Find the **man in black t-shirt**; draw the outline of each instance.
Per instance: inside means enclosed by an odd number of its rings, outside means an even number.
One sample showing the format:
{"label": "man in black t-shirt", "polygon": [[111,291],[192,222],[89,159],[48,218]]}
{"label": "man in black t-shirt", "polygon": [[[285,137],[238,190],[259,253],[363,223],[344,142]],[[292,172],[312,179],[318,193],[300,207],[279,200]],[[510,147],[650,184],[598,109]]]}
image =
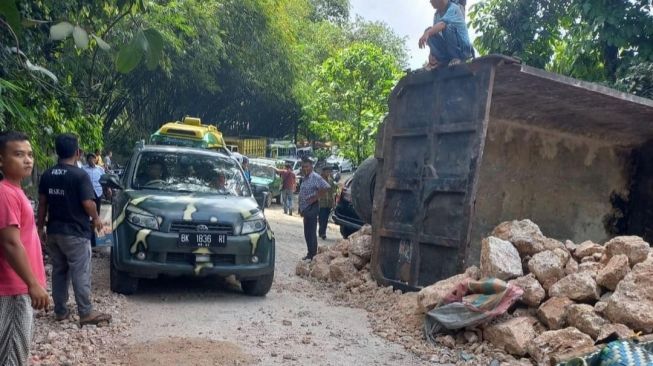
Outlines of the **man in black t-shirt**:
{"label": "man in black t-shirt", "polygon": [[[111,317],[93,310],[91,302],[91,238],[92,230],[101,230],[102,226],[95,204],[95,193],[89,175],[82,169],[78,168],[75,164],[80,154],[77,137],[71,134],[58,135],[55,141],[56,150],[59,158],[58,164],[46,171],[41,178],[39,186],[39,205],[37,226],[41,237],[46,243],[52,263],[52,294],[55,307],[55,318],[59,321],[67,319],[71,314],[67,306],[69,277],[72,282],[81,325],[109,322]],[[45,229],[46,221],[47,213],[47,239]],[[89,216],[92,220],[92,226],[89,222]]]}

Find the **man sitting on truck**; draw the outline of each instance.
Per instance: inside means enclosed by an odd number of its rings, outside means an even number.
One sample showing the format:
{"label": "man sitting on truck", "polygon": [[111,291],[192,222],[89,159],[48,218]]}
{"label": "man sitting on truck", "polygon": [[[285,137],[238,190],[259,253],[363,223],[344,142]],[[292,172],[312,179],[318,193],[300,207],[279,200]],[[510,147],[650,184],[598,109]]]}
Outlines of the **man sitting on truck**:
{"label": "man sitting on truck", "polygon": [[419,41],[419,47],[424,48],[427,44],[430,49],[429,61],[425,68],[430,70],[442,66],[459,64],[472,57],[473,51],[465,21],[463,6],[458,3],[465,0],[430,0],[431,4],[436,10],[434,18],[433,26],[427,28]]}

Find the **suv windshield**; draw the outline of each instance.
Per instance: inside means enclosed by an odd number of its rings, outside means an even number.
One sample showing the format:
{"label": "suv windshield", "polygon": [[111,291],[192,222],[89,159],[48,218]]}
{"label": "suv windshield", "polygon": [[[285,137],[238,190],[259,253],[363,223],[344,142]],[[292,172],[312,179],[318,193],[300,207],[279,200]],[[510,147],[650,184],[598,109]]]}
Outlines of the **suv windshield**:
{"label": "suv windshield", "polygon": [[255,177],[258,177],[273,180],[275,179],[276,172],[272,166],[256,163],[250,163],[250,167],[251,175]]}
{"label": "suv windshield", "polygon": [[250,190],[240,169],[236,162],[231,159],[201,154],[161,152],[150,151],[141,153],[138,160],[131,186],[134,189],[148,189],[178,192],[207,193],[240,196],[251,196]]}

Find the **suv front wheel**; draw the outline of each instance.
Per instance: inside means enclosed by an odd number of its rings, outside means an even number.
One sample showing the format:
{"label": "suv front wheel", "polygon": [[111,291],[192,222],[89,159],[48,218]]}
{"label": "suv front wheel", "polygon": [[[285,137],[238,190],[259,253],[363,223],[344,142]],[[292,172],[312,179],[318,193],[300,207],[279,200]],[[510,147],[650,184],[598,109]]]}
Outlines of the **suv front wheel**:
{"label": "suv front wheel", "polygon": [[264,296],[268,293],[271,288],[273,282],[274,274],[271,274],[262,276],[254,280],[245,280],[241,281],[241,286],[245,294],[252,296]]}
{"label": "suv front wheel", "polygon": [[115,266],[113,260],[110,260],[110,286],[112,291],[120,294],[129,295],[133,294],[137,291],[138,287],[138,279],[130,276],[126,273],[118,270]]}

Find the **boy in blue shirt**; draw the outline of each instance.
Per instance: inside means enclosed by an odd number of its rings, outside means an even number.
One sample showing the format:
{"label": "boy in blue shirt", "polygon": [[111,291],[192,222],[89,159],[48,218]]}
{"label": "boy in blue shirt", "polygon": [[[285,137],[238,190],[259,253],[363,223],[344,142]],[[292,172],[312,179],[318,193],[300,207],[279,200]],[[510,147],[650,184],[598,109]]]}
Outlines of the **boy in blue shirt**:
{"label": "boy in blue shirt", "polygon": [[429,62],[426,69],[432,69],[440,66],[453,65],[458,64],[472,57],[473,52],[465,20],[463,7],[456,2],[449,0],[430,0],[431,4],[436,10],[433,26],[428,27],[419,41],[419,47],[424,48],[427,44],[430,49]]}

